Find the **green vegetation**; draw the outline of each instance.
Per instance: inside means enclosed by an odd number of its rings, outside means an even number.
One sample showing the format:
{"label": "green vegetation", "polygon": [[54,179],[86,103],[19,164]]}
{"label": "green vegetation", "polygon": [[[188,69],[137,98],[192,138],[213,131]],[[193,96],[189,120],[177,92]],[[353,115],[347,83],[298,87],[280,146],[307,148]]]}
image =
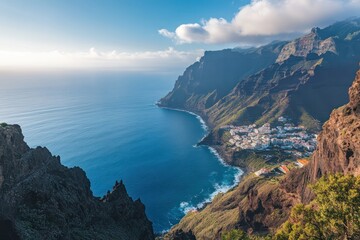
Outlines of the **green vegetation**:
{"label": "green vegetation", "polygon": [[230,231],[223,234],[222,236],[222,240],[270,240],[272,239],[271,236],[267,235],[268,236],[263,236],[249,235],[244,232],[244,231],[238,229],[234,229]]}
{"label": "green vegetation", "polygon": [[236,229],[226,232],[222,235],[222,240],[271,240],[269,239],[282,240],[351,240],[360,239],[360,176],[346,175],[336,174],[321,178],[316,184],[311,186],[312,189],[316,195],[315,199],[308,205],[300,204],[294,207],[288,220],[281,227],[274,236],[266,236],[248,235],[243,230]]}
{"label": "green vegetation", "polygon": [[300,124],[304,126],[308,129],[314,131],[315,131],[321,128],[321,126],[320,122],[313,117],[306,111],[303,108],[301,109]]}
{"label": "green vegetation", "polygon": [[[249,210],[253,200],[257,202],[260,197],[254,200],[247,198],[249,191],[257,191],[262,197],[260,198],[267,198],[267,196],[278,196],[281,194],[279,191],[278,183],[273,183],[264,178],[256,177],[253,173],[242,178],[241,182],[238,186],[223,194],[219,194],[213,199],[212,203],[206,206],[203,210],[195,212],[190,212],[170,231],[174,232],[180,229],[187,231],[191,230],[198,239],[216,239],[213,237],[220,233],[226,234],[226,231],[234,229],[238,226],[240,213]],[[249,236],[251,240],[256,239],[264,239],[257,236]],[[229,233],[229,237],[234,236],[235,233]],[[280,214],[275,212],[274,214]],[[278,216],[274,216],[275,219]]]}
{"label": "green vegetation", "polygon": [[320,179],[312,188],[316,196],[314,201],[307,205],[302,204],[295,206],[292,210],[291,215],[288,221],[284,223],[275,236],[275,240],[311,240],[320,239],[318,240],[337,239],[347,240],[354,239],[360,239],[360,176],[355,177],[351,175],[338,175],[331,175],[325,178]]}
{"label": "green vegetation", "polygon": [[245,150],[241,150],[239,151],[235,151],[233,157],[234,155],[234,165],[235,165],[246,168],[251,171],[256,171],[262,168],[274,168],[287,161],[292,162],[293,160],[291,155],[286,154],[280,150],[262,151]]}
{"label": "green vegetation", "polygon": [[1,128],[2,127],[4,127],[8,126],[8,124],[4,122],[2,123],[0,123]]}
{"label": "green vegetation", "polygon": [[242,230],[234,229],[224,234],[223,233],[222,240],[250,240],[249,236],[244,232]]}

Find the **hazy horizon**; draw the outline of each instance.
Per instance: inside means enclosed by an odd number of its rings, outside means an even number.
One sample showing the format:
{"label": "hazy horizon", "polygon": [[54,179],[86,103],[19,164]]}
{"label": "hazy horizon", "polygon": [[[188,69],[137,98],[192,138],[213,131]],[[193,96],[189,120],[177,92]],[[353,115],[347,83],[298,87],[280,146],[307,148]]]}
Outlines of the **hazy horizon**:
{"label": "hazy horizon", "polygon": [[226,48],[259,46],[275,40],[288,40],[307,32],[313,27],[323,27],[351,16],[357,16],[360,11],[360,0],[306,0],[302,1],[286,0],[242,0],[220,1],[216,0],[186,1],[167,1],[163,0],[154,2],[144,1],[88,1],[80,0],[69,3],[62,1],[37,1],[5,0],[0,3],[0,16],[2,37],[0,41],[0,70],[27,70],[31,69],[42,70],[89,70],[98,69],[102,71],[172,72],[177,73],[201,57],[205,50],[217,50]]}

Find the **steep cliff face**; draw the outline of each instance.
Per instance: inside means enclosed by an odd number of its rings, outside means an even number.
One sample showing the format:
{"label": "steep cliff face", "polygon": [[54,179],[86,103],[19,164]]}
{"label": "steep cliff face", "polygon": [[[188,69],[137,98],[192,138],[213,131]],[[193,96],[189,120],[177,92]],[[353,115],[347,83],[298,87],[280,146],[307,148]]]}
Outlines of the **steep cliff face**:
{"label": "steep cliff face", "polygon": [[299,195],[303,202],[307,203],[312,200],[313,196],[309,188],[307,187],[309,183],[313,183],[322,176],[333,173],[353,174],[357,176],[360,174],[360,87],[360,71],[358,71],[354,82],[349,90],[349,103],[333,111],[328,121],[323,126],[322,132],[318,135],[318,146],[312,157],[310,164],[304,168],[294,171],[283,181],[282,186],[289,192],[295,193]]}
{"label": "steep cliff face", "polygon": [[[320,130],[322,123],[326,120],[333,109],[342,105],[348,101],[347,90],[351,84],[353,73],[357,70],[360,59],[360,18],[336,23],[324,29],[314,28],[310,33],[287,44],[278,44],[275,48],[270,45],[261,48],[269,50],[255,56],[253,52],[238,54],[240,59],[228,57],[237,54],[233,51],[227,50],[227,57],[223,58],[225,52],[213,53],[211,57],[205,55],[203,59],[186,70],[183,76],[179,77],[172,92],[160,101],[160,106],[180,108],[199,113],[213,127],[229,124],[243,124],[273,122],[280,116],[285,116],[292,119],[294,123],[303,125],[311,129]],[[267,56],[266,60],[262,59]]]}
{"label": "steep cliff face", "polygon": [[154,239],[152,225],[146,216],[144,206],[139,200],[133,201],[128,195],[122,182],[116,183],[111,192],[101,199],[93,196],[90,187],[90,183],[83,170],[77,167],[68,168],[60,164],[60,157],[55,157],[45,148],[30,149],[24,141],[20,126],[1,124],[0,130],[0,239],[138,239]]}
{"label": "steep cliff face", "polygon": [[318,138],[318,146],[310,162],[306,167],[299,169],[294,169],[280,181],[256,177],[252,174],[244,178],[236,188],[229,192],[216,197],[213,202],[200,211],[187,214],[171,231],[191,231],[199,239],[220,239],[223,232],[235,228],[240,228],[246,231],[265,232],[278,228],[288,217],[291,209],[294,205],[302,202],[307,203],[314,197],[308,187],[308,183],[313,183],[322,176],[332,173],[338,173],[360,175],[360,72],[359,70],[349,92],[350,102],[344,106],[333,111],[328,121],[324,124],[323,129]]}
{"label": "steep cliff face", "polygon": [[186,69],[183,75],[179,77],[175,84],[174,89],[166,96],[159,101],[160,106],[183,109],[190,110],[201,114],[230,92],[240,80],[264,68],[274,62],[285,42],[279,42],[273,43],[263,47],[243,50],[241,49],[229,49],[218,51],[209,51],[197,62]]}
{"label": "steep cliff face", "polygon": [[[346,21],[342,24],[333,26],[323,29],[313,29],[311,33],[289,43],[283,47],[278,57],[277,62],[239,82],[229,94],[218,102],[206,112],[210,122],[219,125],[233,123],[241,125],[254,123],[261,124],[268,122],[273,123],[279,116],[285,116],[291,119],[296,124],[300,124],[314,130],[320,130],[321,124],[327,120],[329,115],[333,109],[342,105],[348,101],[347,91],[353,79],[353,74],[358,68],[360,60],[360,43],[359,39],[348,37],[357,33],[360,29],[360,19],[350,21]],[[344,29],[349,32],[346,36]]]}
{"label": "steep cliff face", "polygon": [[292,56],[296,56],[305,57],[310,53],[314,53],[318,55],[321,55],[327,52],[332,52],[336,54],[337,52],[335,40],[333,36],[323,39],[321,35],[322,30],[317,28],[313,28],[310,33],[301,38],[292,41],[284,46],[281,51],[276,61],[277,62],[282,62],[288,59]]}
{"label": "steep cliff face", "polygon": [[320,176],[330,173],[339,172],[346,174],[360,175],[360,71],[358,71],[356,79],[349,91],[350,101],[348,104],[332,112],[329,120],[324,124],[323,129],[318,139],[318,148],[314,154],[312,163],[310,167],[310,178],[312,182]]}

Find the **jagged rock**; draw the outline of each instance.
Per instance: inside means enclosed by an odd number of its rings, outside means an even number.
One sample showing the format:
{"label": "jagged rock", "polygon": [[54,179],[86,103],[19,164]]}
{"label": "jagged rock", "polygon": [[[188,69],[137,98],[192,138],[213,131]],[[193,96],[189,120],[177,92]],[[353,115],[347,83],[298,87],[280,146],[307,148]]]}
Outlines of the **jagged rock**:
{"label": "jagged rock", "polygon": [[102,199],[94,197],[90,189],[90,183],[84,171],[80,167],[68,168],[60,164],[60,157],[54,157],[46,148],[38,147],[34,149],[30,149],[25,142],[19,126],[2,124],[0,128],[0,230],[5,229],[7,231],[0,231],[0,239],[121,239],[138,240],[154,239],[152,224],[146,217],[144,206],[139,200],[133,201],[128,195],[122,182],[116,184],[111,192]]}
{"label": "jagged rock", "polygon": [[321,55],[327,52],[331,52],[337,54],[336,44],[333,36],[322,40],[321,31],[323,31],[319,28],[313,28],[310,33],[287,44],[283,47],[276,61],[278,63],[283,62],[288,59],[292,56],[296,56],[305,57],[311,53],[313,53],[317,55]]}
{"label": "jagged rock", "polygon": [[349,174],[360,175],[360,116],[359,112],[360,106],[360,71],[358,71],[357,76],[352,86],[349,91],[350,102],[346,105],[333,111],[328,121],[324,124],[323,129],[318,138],[318,146],[313,156],[313,160],[309,167],[309,171],[310,181],[313,181],[322,176],[331,173],[340,172],[344,174]]}

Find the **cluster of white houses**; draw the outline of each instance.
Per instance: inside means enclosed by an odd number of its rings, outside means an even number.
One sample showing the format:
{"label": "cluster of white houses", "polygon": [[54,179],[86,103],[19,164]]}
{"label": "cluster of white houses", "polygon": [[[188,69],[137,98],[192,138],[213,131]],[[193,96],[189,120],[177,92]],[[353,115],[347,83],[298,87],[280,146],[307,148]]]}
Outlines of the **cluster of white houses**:
{"label": "cluster of white houses", "polygon": [[228,142],[229,146],[234,149],[241,149],[268,150],[276,148],[288,151],[296,151],[304,154],[300,156],[306,156],[316,149],[316,134],[312,134],[306,131],[305,127],[299,126],[295,126],[291,123],[287,123],[280,117],[278,121],[283,123],[279,126],[273,127],[268,123],[258,127],[255,124],[246,126],[234,126],[232,125],[224,127],[229,131],[231,136]]}

